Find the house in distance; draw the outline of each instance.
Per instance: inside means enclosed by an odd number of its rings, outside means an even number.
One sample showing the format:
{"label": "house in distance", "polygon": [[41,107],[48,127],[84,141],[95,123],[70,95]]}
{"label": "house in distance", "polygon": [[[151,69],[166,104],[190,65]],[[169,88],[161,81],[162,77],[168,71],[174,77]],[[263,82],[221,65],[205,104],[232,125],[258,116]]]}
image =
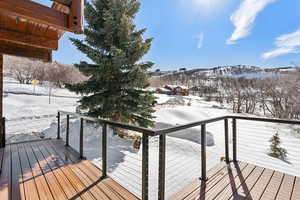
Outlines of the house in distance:
{"label": "house in distance", "polygon": [[177,95],[188,96],[189,95],[189,91],[188,87],[184,86],[172,85],[166,85],[161,88],[157,88],[156,91],[157,93],[162,94],[173,95]]}

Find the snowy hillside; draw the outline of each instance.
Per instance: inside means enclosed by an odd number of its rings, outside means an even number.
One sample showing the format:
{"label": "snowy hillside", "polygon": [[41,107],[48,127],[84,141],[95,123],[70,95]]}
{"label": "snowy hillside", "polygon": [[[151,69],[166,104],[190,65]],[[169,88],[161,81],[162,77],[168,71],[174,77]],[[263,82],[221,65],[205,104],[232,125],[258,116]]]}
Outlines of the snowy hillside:
{"label": "snowy hillside", "polygon": [[223,66],[212,68],[211,71],[210,69],[206,75],[209,76],[230,76],[246,74],[250,74],[263,72],[263,70],[258,67],[252,66],[236,65],[238,66]]}
{"label": "snowy hillside", "polygon": [[[4,114],[7,118],[8,142],[19,141],[44,137],[56,137],[57,131],[56,114],[58,109],[75,112],[78,98],[64,89],[53,90],[56,97],[51,97],[51,105],[47,96],[42,91],[42,87],[38,89],[40,96],[34,95],[31,85],[20,85],[11,80],[6,80],[4,87],[8,94],[4,99]],[[300,177],[300,136],[295,129],[300,127],[258,122],[250,122],[238,120],[237,128],[238,134],[238,159],[246,162],[273,169]],[[189,184],[200,176],[200,149],[201,145],[200,134],[200,126],[171,134],[167,138],[166,196],[169,197]],[[137,196],[141,196],[141,181],[142,149],[133,149],[133,141],[122,139],[108,130],[108,151],[109,175]],[[170,105],[164,104],[171,99],[175,100],[180,97],[156,94],[160,103],[155,112],[157,128],[168,127],[206,119],[214,117],[233,114],[225,106],[221,108],[217,102],[206,102],[201,97],[189,96],[183,99],[187,102],[191,102],[191,106],[183,105]],[[224,122],[217,122],[207,125],[208,136],[207,157],[208,170],[220,162],[220,157],[224,156]],[[84,155],[90,160],[101,167],[101,134],[102,128],[99,124],[85,123],[84,130]],[[158,155],[158,138],[153,136],[150,140],[150,160],[149,165],[150,173],[149,178],[150,186],[149,190],[151,199],[157,199]],[[267,155],[269,148],[269,140],[277,131],[282,139],[282,146],[287,149],[288,155],[287,161],[276,159]],[[70,126],[70,143],[73,148],[79,150],[79,119],[72,119]],[[65,116],[61,118],[61,129],[62,137],[65,138],[66,122]],[[23,93],[18,94],[19,90]]]}
{"label": "snowy hillside", "polygon": [[153,72],[152,76],[162,76],[162,77],[166,76],[179,75],[183,74],[188,76],[195,77],[199,76],[214,77],[226,76],[235,77],[257,78],[266,77],[270,77],[291,72],[293,72],[300,69],[296,67],[269,68],[262,68],[254,66],[242,65],[235,65],[233,66],[221,66],[210,68],[205,69],[205,68],[194,69],[190,70],[168,71],[161,71]]}

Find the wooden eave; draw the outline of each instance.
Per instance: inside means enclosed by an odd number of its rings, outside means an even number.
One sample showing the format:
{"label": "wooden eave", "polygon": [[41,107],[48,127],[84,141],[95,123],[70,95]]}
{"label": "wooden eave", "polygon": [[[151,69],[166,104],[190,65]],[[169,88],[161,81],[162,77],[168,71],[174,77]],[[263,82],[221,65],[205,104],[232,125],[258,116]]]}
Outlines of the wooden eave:
{"label": "wooden eave", "polygon": [[0,53],[41,59],[46,60],[51,60],[52,51],[58,49],[58,41],[66,31],[78,34],[83,33],[83,4],[84,0],[52,0],[53,4],[51,8],[45,6],[28,0],[0,0]]}

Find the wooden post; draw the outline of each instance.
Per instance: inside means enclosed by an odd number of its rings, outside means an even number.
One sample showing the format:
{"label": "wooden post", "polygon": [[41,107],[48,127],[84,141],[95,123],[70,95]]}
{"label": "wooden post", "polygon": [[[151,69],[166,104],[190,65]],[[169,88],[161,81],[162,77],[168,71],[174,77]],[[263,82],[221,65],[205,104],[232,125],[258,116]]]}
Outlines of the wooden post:
{"label": "wooden post", "polygon": [[4,66],[3,65],[3,54],[0,54],[0,117],[1,121],[0,130],[0,148],[6,147],[5,146],[5,137],[4,133],[5,134],[2,121],[3,117],[3,75],[4,77],[3,70]]}
{"label": "wooden post", "polygon": [[70,8],[71,12],[70,12],[68,21],[69,23],[69,28],[73,30],[76,33],[82,34],[84,30],[83,29],[84,24],[83,20],[84,16],[84,0],[73,0]]}
{"label": "wooden post", "polygon": [[6,141],[6,129],[5,131],[6,125],[4,124],[6,124],[5,120],[6,120],[3,116],[1,123],[2,121],[2,137],[3,135],[2,140],[3,147],[5,147]]}

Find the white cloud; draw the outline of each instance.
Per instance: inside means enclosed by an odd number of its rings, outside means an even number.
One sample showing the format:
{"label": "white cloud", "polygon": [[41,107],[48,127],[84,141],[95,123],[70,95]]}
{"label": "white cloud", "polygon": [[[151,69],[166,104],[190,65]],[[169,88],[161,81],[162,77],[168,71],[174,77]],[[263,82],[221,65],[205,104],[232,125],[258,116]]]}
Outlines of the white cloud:
{"label": "white cloud", "polygon": [[231,36],[227,41],[227,44],[234,44],[236,41],[249,35],[251,31],[254,22],[259,12],[261,12],[266,6],[274,1],[275,0],[244,0],[240,5],[238,9],[233,13],[230,19],[234,25],[235,29]]}
{"label": "white cloud", "polygon": [[264,59],[268,59],[281,55],[293,53],[299,53],[300,41],[300,29],[292,33],[283,35],[276,38],[275,44],[277,47],[277,48],[267,52],[263,53],[262,56]]}
{"label": "white cloud", "polygon": [[200,33],[197,37],[198,43],[197,44],[197,48],[200,48],[198,49],[202,48],[204,39],[204,33]]}

